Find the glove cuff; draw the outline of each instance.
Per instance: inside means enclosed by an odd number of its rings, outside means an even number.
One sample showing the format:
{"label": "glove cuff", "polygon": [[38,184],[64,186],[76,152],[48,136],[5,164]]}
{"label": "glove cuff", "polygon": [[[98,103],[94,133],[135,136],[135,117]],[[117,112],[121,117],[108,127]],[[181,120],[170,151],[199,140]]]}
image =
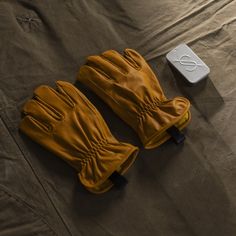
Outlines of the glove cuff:
{"label": "glove cuff", "polygon": [[94,145],[87,155],[82,164],[82,170],[78,175],[81,182],[86,188],[89,191],[95,193],[102,193],[107,191],[114,185],[109,178],[115,171],[122,175],[129,169],[135,160],[138,153],[138,148],[130,144],[118,142],[115,138],[112,143],[104,140]]}
{"label": "glove cuff", "polygon": [[148,149],[154,148],[160,145],[172,137],[165,131],[172,126],[176,126],[180,130],[187,126],[191,118],[191,115],[189,110],[190,106],[190,103],[188,99],[181,97],[177,97],[172,100],[167,100],[163,101],[163,102],[156,98],[150,103],[142,105],[142,106],[138,114],[138,124],[137,131],[140,138],[145,148]]}

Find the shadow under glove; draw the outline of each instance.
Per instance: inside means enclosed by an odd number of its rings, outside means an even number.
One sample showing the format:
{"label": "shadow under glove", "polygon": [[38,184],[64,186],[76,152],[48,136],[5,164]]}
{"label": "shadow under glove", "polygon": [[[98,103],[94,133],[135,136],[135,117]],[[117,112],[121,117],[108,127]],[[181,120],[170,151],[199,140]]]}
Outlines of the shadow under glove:
{"label": "shadow under glove", "polygon": [[88,56],[86,65],[80,68],[77,79],[88,86],[110,106],[116,114],[117,114],[137,132],[145,148],[150,149],[158,146],[170,138],[178,135],[178,131],[183,129],[188,123],[191,117],[189,109],[191,104],[188,99],[181,97],[176,97],[170,100],[165,97],[157,78],[143,57],[133,49],[126,49],[123,55],[113,50],[106,51],[98,56]]}
{"label": "shadow under glove", "polygon": [[34,97],[25,104],[23,108],[23,114],[25,115],[20,124],[20,130],[35,141],[54,153],[75,168],[78,173],[79,179],[86,189],[94,193],[102,193],[110,189],[114,184],[114,176],[121,175],[125,173],[134,161],[138,152],[138,148],[126,143],[119,142],[111,133],[109,129],[101,115],[98,111],[81,92],[68,82],[58,81],[56,90],[44,85],[37,88],[34,92]]}

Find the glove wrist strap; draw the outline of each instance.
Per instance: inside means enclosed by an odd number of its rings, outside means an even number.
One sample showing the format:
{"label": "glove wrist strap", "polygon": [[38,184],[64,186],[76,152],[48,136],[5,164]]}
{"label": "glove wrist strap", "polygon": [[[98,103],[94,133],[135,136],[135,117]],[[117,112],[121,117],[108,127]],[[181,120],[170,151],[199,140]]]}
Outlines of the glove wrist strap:
{"label": "glove wrist strap", "polygon": [[127,184],[128,182],[126,178],[118,173],[119,172],[115,171],[109,176],[110,181],[111,180],[115,187],[116,186],[117,188],[121,188]]}
{"label": "glove wrist strap", "polygon": [[173,141],[177,144],[180,144],[184,142],[185,138],[184,134],[175,126],[172,126],[165,131],[171,136]]}

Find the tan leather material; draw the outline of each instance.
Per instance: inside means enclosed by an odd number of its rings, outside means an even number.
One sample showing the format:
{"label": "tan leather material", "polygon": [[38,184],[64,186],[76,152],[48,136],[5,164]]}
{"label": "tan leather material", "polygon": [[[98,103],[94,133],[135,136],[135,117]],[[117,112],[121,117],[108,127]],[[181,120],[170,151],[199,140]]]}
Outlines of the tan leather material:
{"label": "tan leather material", "polygon": [[116,51],[112,50],[107,51],[98,56],[89,56],[86,64],[80,68],[77,79],[85,84],[95,92],[99,96],[126,122],[137,132],[145,148],[153,148],[158,146],[170,138],[169,134],[165,130],[174,125],[181,130],[187,125],[190,120],[191,116],[189,109],[191,104],[188,99],[181,97],[177,97],[173,99],[167,99],[164,94],[157,78],[143,57],[137,51],[130,49],[126,49],[122,55]]}
{"label": "tan leather material", "polygon": [[23,108],[24,117],[20,124],[20,130],[30,137],[36,142],[40,144],[60,157],[72,166],[78,172],[78,176],[82,184],[90,191],[94,193],[101,193],[110,189],[114,184],[107,178],[115,171],[123,175],[133,163],[138,153],[138,148],[126,143],[119,142],[111,133],[103,118],[97,110],[80,91],[71,84],[67,82],[57,81],[57,89],[55,90],[47,86],[40,86],[34,92],[34,97],[27,102]]}

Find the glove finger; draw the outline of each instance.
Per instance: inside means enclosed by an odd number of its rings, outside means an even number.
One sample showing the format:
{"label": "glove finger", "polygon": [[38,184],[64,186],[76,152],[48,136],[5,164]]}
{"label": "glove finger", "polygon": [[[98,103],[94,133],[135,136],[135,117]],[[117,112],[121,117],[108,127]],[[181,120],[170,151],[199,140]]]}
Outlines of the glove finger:
{"label": "glove finger", "polygon": [[77,79],[85,84],[89,87],[96,92],[97,90],[97,94],[104,94],[104,91],[111,91],[111,89],[114,83],[114,81],[109,79],[109,77],[104,73],[100,71],[95,69],[94,67],[90,67],[90,66],[85,65],[81,67],[78,74]]}
{"label": "glove finger", "polygon": [[117,67],[122,71],[123,71],[124,74],[128,73],[130,69],[130,64],[129,60],[127,64],[127,61],[121,54],[114,50],[108,50],[101,54],[102,57],[109,61]]}
{"label": "glove finger", "polygon": [[42,103],[49,109],[53,112],[59,115],[65,115],[69,107],[70,109],[71,105],[71,104],[66,101],[63,96],[53,89],[47,86],[43,85],[39,87],[34,91],[34,96],[36,100],[40,101]]}
{"label": "glove finger", "polygon": [[65,101],[73,107],[76,103],[81,100],[80,96],[79,91],[75,86],[68,82],[64,81],[56,81],[57,89],[56,89],[59,94],[63,97]]}
{"label": "glove finger", "polygon": [[99,140],[101,136],[106,137],[111,135],[109,129],[106,124],[103,118],[99,112],[96,108],[87,98],[84,94],[73,85],[70,83],[63,81],[57,81],[57,85],[60,92],[64,94],[67,98],[73,101],[73,103],[78,104],[79,109],[75,109],[75,111],[80,118],[79,121],[80,121],[80,125],[84,129],[80,131],[81,135],[84,134],[84,137],[87,137],[90,132],[91,134],[91,127],[99,127],[99,129],[95,128],[93,131],[93,139],[98,140]]}
{"label": "glove finger", "polygon": [[124,52],[124,56],[131,64],[135,69],[140,69],[138,68],[142,67],[142,64],[146,64],[146,61],[145,60],[139,53],[132,49],[125,49]]}
{"label": "glove finger", "polygon": [[109,79],[111,79],[115,81],[119,81],[123,78],[126,73],[123,69],[120,68],[112,62],[106,59],[106,57],[102,56],[89,56],[87,59],[87,63],[85,64],[91,67],[92,67],[101,73],[105,73]]}
{"label": "glove finger", "polygon": [[70,100],[68,101],[74,104],[79,104],[80,109],[86,110],[91,109],[96,110],[96,109],[93,105],[82,92],[73,85],[71,83],[63,81],[57,81],[58,91],[58,92],[62,94],[62,96],[65,96],[65,100],[66,99]]}
{"label": "glove finger", "polygon": [[21,120],[19,128],[21,131],[32,139],[36,141],[44,140],[44,139],[48,133],[49,134],[52,129],[48,124],[44,123],[41,121],[37,120],[33,117],[29,115],[27,115]]}
{"label": "glove finger", "polygon": [[[96,109],[92,104],[86,97],[86,96],[81,93],[75,86],[70,83],[63,81],[57,81],[58,92],[62,94],[63,97],[64,95],[66,100],[67,99],[70,103],[74,104],[78,104],[80,109],[79,110],[87,113],[87,115],[90,114],[91,110],[93,110],[93,112],[96,112]],[[88,118],[86,121],[87,123],[89,118],[89,116]]]}
{"label": "glove finger", "polygon": [[28,115],[32,117],[38,121],[48,125],[52,125],[56,120],[61,120],[62,116],[54,112],[53,112],[47,107],[45,105],[34,99],[32,99],[25,103],[25,104],[22,110],[23,114],[27,116]]}
{"label": "glove finger", "polygon": [[38,102],[33,99],[30,99],[24,106],[22,110],[24,116],[20,124],[20,130],[24,132],[26,134],[31,137],[32,135],[30,134],[34,133],[38,133],[39,136],[42,132],[45,133],[50,132],[52,129],[52,124],[55,120],[47,111],[42,108],[42,106],[38,104]]}

